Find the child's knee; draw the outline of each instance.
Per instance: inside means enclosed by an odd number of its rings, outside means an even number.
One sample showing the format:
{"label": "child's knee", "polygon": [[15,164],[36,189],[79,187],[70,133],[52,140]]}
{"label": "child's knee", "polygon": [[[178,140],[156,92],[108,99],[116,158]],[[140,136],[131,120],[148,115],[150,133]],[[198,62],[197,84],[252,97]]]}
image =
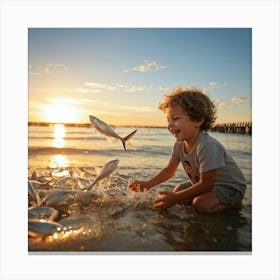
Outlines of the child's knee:
{"label": "child's knee", "polygon": [[210,208],[209,210],[205,202],[205,201],[201,196],[198,196],[194,198],[192,202],[192,205],[196,212],[202,213],[206,213],[210,212]]}

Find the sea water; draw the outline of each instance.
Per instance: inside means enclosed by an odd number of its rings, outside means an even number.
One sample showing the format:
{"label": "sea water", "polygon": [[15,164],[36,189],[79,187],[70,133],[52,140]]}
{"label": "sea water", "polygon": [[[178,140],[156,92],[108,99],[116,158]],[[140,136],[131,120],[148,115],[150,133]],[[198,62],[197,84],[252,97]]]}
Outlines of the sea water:
{"label": "sea water", "polygon": [[[170,190],[178,184],[184,182],[187,178],[181,166],[170,180],[148,191],[141,193],[136,193],[129,190],[127,186],[130,180],[146,180],[157,174],[168,162],[174,141],[174,137],[164,128],[150,128],[118,127],[114,129],[122,138],[137,128],[137,133],[130,141],[132,145],[127,145],[127,151],[124,150],[121,141],[109,139],[101,135],[91,127],[71,127],[60,124],[45,126],[29,126],[28,141],[28,178],[49,182],[44,189],[37,190],[42,197],[46,191],[56,188],[55,184],[62,178],[72,176],[88,182],[92,182],[102,167],[110,160],[119,159],[118,168],[107,178],[97,184],[94,189],[101,192],[101,198],[90,201],[79,201],[76,196],[70,198],[60,205],[51,206],[60,212],[55,220],[65,225],[64,232],[44,238],[29,238],[29,251],[66,251],[115,252],[123,251],[127,252],[190,251],[251,251],[251,218],[252,190],[251,179],[252,175],[251,136],[247,135],[210,132],[210,134],[218,140],[227,148],[241,168],[247,181],[247,190],[243,201],[244,207],[239,211],[234,209],[215,214],[198,214],[190,207],[185,207],[177,205],[169,209],[155,209],[152,202],[159,196],[158,191],[166,189]],[[77,186],[77,194],[82,191]]]}

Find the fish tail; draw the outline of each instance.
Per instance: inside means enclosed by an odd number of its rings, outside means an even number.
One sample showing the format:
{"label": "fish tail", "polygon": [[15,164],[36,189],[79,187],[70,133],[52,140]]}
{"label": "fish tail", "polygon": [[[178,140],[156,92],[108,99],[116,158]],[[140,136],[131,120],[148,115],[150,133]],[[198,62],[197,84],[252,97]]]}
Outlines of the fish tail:
{"label": "fish tail", "polygon": [[137,129],[135,130],[131,133],[125,137],[121,139],[124,149],[126,150],[126,142],[131,138],[132,138],[137,131]]}

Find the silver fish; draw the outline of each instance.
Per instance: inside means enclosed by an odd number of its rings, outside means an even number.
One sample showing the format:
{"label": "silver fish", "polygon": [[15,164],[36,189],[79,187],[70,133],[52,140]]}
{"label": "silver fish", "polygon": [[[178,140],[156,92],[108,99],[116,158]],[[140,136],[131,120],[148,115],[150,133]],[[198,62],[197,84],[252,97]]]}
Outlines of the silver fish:
{"label": "silver fish", "polygon": [[30,180],[28,180],[28,193],[33,200],[34,202],[35,200],[35,203],[38,207],[41,203],[41,200],[39,195],[34,189],[32,184]]}
{"label": "silver fish", "polygon": [[66,201],[69,197],[76,193],[75,191],[65,190],[54,190],[47,196],[42,200],[42,204],[43,203],[49,206],[50,205],[57,205],[61,204]]}
{"label": "silver fish", "polygon": [[45,187],[47,185],[44,183],[42,183],[38,181],[34,180],[28,180],[30,181],[32,185],[35,190],[38,189]]}
{"label": "silver fish", "polygon": [[52,221],[57,217],[58,213],[59,212],[55,209],[47,206],[37,206],[33,207],[30,207],[28,210],[28,219],[42,219],[50,221]]}
{"label": "silver fish", "polygon": [[99,199],[102,195],[101,193],[96,190],[90,190],[88,191],[81,191],[76,193],[76,201],[79,203],[85,204],[93,201]]}
{"label": "silver fish", "polygon": [[126,151],[126,143],[129,139],[133,137],[137,130],[137,129],[125,137],[122,137],[117,134],[109,125],[97,118],[91,115],[90,114],[89,118],[91,122],[97,131],[106,136],[111,137],[118,139],[122,142],[124,148]]}
{"label": "silver fish", "polygon": [[58,223],[51,221],[46,221],[38,219],[28,219],[28,235],[32,237],[42,237],[53,234],[56,232],[60,231],[62,229],[62,225],[59,223]]}
{"label": "silver fish", "polygon": [[87,189],[88,190],[89,190],[99,181],[107,177],[116,169],[119,162],[119,160],[117,159],[115,160],[109,161],[109,162],[105,164],[100,173],[94,181]]}
{"label": "silver fish", "polygon": [[73,176],[68,176],[66,177],[65,177],[59,180],[56,185],[58,187],[56,188],[68,190],[73,190],[77,189],[78,185],[78,183],[77,179],[72,177]]}

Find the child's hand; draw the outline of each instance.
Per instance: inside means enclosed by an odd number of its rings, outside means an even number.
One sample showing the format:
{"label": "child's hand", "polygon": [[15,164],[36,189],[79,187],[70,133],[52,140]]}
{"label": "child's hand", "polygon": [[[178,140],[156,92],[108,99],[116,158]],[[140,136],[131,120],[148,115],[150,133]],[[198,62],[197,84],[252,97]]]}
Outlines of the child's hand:
{"label": "child's hand", "polygon": [[149,189],[148,185],[145,181],[141,181],[135,180],[136,181],[131,181],[129,184],[129,189],[136,192],[143,192],[145,189]]}
{"label": "child's hand", "polygon": [[164,196],[156,200],[155,199],[154,206],[156,208],[169,208],[173,206],[177,203],[176,195],[172,192],[170,191],[162,191],[158,193]]}

